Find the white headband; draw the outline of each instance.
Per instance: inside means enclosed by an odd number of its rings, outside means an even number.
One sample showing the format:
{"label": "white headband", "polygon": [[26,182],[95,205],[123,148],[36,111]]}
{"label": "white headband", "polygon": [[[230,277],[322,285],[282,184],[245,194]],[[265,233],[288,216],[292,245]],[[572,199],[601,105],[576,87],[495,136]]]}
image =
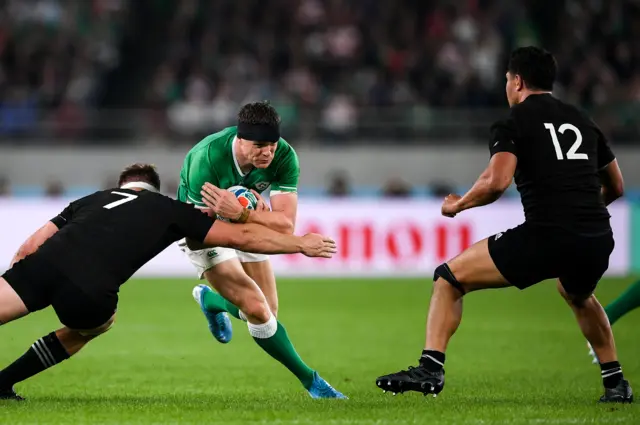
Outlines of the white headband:
{"label": "white headband", "polygon": [[144,189],[153,192],[160,192],[157,188],[152,185],[148,183],[139,181],[134,181],[136,182],[130,182],[125,184],[120,187],[123,189],[130,189],[135,188]]}

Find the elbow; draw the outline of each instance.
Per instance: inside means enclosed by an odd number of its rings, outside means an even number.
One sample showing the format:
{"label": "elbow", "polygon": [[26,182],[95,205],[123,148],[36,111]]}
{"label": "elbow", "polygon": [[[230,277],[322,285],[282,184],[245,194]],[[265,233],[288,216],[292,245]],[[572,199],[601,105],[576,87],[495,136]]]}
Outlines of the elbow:
{"label": "elbow", "polygon": [[618,183],[620,184],[616,184],[612,189],[612,192],[616,199],[620,198],[624,196],[624,184],[622,183]]}
{"label": "elbow", "polygon": [[294,223],[292,221],[288,220],[284,223],[282,233],[283,233],[291,235],[294,233],[295,229]]}
{"label": "elbow", "polygon": [[37,247],[33,246],[30,244],[23,244],[18,250],[15,256],[16,260],[21,260],[25,258],[36,251]]}

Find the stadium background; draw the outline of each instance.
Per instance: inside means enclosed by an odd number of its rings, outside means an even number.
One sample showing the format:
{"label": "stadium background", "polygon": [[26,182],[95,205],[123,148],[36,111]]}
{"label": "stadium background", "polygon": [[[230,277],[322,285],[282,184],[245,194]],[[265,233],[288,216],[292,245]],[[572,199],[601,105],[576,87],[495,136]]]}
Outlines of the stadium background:
{"label": "stadium background", "polygon": [[[512,47],[533,44],[550,49],[559,60],[559,78],[553,94],[587,109],[611,140],[626,179],[627,195],[611,207],[617,244],[602,298],[611,301],[640,267],[640,4],[631,0],[434,0],[430,1],[320,0],[0,0],[0,251],[5,265],[22,240],[73,198],[114,185],[118,171],[135,160],[158,164],[166,193],[174,197],[183,156],[203,136],[234,123],[235,112],[245,102],[268,99],[282,115],[282,134],[296,149],[301,161],[300,210],[297,233],[320,230],[337,238],[341,253],[329,262],[296,257],[273,257],[278,275],[293,278],[280,281],[282,311],[299,350],[319,363],[344,391],[359,395],[357,384],[338,380],[354,364],[370,362],[372,370],[360,367],[364,380],[412,361],[420,348],[429,290],[424,283],[435,266],[470,243],[522,221],[522,210],[514,187],[495,205],[464,213],[452,221],[438,215],[443,195],[468,188],[488,162],[488,125],[508,112],[503,88],[506,60]],[[529,340],[507,325],[513,314],[538,336],[551,327],[574,345],[546,346],[542,340],[535,362],[546,358],[567,382],[583,380],[590,389],[598,382],[585,378],[583,342],[560,301],[546,303],[553,290],[549,285],[524,295],[515,291],[479,296],[470,314],[487,326],[464,323],[457,348],[467,363],[478,350],[493,353],[474,332],[484,332],[488,337],[520,342],[516,356],[531,357]],[[106,360],[124,346],[137,347],[176,380],[181,375],[141,346],[145,336],[138,331],[165,313],[146,301],[152,287],[159,302],[171,304],[178,329],[200,343],[208,342],[205,326],[188,295],[195,281],[188,261],[172,246],[141,271],[135,288],[125,288],[120,328],[67,369],[93,370],[91,360]],[[244,357],[255,367],[274,368],[259,382],[277,386],[280,397],[296,388],[282,371],[255,353],[232,348],[237,363],[217,366],[237,377]],[[366,337],[359,318],[375,316],[383,308],[396,317],[378,325],[394,349],[380,347],[374,361],[347,348],[351,341],[369,350],[381,341]],[[640,382],[635,314],[630,324],[620,323],[619,344],[626,349],[627,369]],[[587,421],[603,413],[547,405],[530,407],[522,417],[532,423],[547,414]],[[3,331],[18,350],[54,317],[45,315]],[[147,370],[138,359],[127,369],[112,369],[115,391],[127,395],[126,381]],[[375,415],[394,408],[384,399],[378,407],[367,403],[348,423],[374,423]],[[442,422],[471,423],[469,418],[493,417],[470,398],[464,400],[477,411],[468,417],[446,417],[447,401],[437,412]],[[481,370],[503,380],[504,388],[485,396],[503,398],[517,390],[505,383],[511,377],[482,363]],[[215,354],[221,348],[182,340],[173,343],[183,347],[181,360],[205,349]],[[339,360],[313,356],[322,341],[334,347],[340,341]],[[64,376],[54,371],[25,388],[48,398],[47,379]],[[142,392],[142,412],[160,410],[171,419],[173,398],[165,410],[152,402],[146,403]],[[245,386],[233,383],[237,411],[252,403],[240,395]],[[133,424],[136,407],[112,400]],[[304,405],[310,424],[328,412]],[[574,403],[560,391],[574,391],[560,385],[554,390],[561,406]],[[575,358],[569,368],[556,357],[568,349]],[[57,407],[61,422],[81,411]],[[96,378],[77,383],[91,387],[98,395],[101,385]],[[338,315],[321,325],[310,320],[329,313]],[[162,381],[153,391],[173,391],[169,382]],[[251,342],[238,335],[237,347],[250,347]],[[341,423],[341,412],[331,411],[332,423]],[[248,422],[264,412],[252,406]],[[520,423],[499,409],[505,423]],[[38,419],[38,408],[21,418]],[[543,308],[547,318],[541,319],[534,308]],[[454,371],[463,363],[451,360]],[[417,423],[414,415],[402,423]],[[41,404],[42,415],[52,406]],[[508,408],[523,408],[514,402]]]}

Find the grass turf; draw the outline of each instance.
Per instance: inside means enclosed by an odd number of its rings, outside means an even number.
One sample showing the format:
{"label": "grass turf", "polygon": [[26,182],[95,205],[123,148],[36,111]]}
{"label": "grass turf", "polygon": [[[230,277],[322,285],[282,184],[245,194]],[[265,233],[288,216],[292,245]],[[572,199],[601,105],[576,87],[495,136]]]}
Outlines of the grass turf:
{"label": "grass turf", "polygon": [[[300,354],[332,384],[349,396],[350,400],[312,400],[292,376],[257,347],[247,333],[245,324],[234,320],[234,340],[222,346],[209,335],[205,320],[190,295],[194,280],[136,280],[123,287],[116,327],[88,345],[78,356],[17,386],[18,392],[28,398],[26,403],[0,402],[1,424],[229,424],[349,424],[353,425],[438,423],[443,424],[640,424],[639,406],[605,406],[595,403],[602,391],[598,367],[590,364],[585,345],[569,309],[556,293],[553,283],[542,284],[523,292],[510,289],[471,294],[465,301],[465,313],[461,327],[449,347],[445,391],[436,399],[412,393],[392,397],[375,388],[375,377],[415,364],[422,348],[430,285],[429,280],[314,280],[294,281],[280,280],[280,317]],[[0,364],[7,364],[23,353],[34,341],[59,325],[52,311],[43,311],[1,328]],[[640,385],[640,342],[637,329],[640,317],[640,310],[619,321],[614,328],[624,373],[632,384]],[[631,280],[605,280],[597,291],[604,304],[618,295]]]}

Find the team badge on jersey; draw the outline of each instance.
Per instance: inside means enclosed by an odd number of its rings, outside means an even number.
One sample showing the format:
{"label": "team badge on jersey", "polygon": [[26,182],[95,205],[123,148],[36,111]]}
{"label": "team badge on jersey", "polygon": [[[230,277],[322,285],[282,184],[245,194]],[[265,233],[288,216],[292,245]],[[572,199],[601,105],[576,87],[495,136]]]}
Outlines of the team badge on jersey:
{"label": "team badge on jersey", "polygon": [[255,185],[256,189],[261,192],[265,190],[269,187],[270,183],[268,182],[257,182]]}

